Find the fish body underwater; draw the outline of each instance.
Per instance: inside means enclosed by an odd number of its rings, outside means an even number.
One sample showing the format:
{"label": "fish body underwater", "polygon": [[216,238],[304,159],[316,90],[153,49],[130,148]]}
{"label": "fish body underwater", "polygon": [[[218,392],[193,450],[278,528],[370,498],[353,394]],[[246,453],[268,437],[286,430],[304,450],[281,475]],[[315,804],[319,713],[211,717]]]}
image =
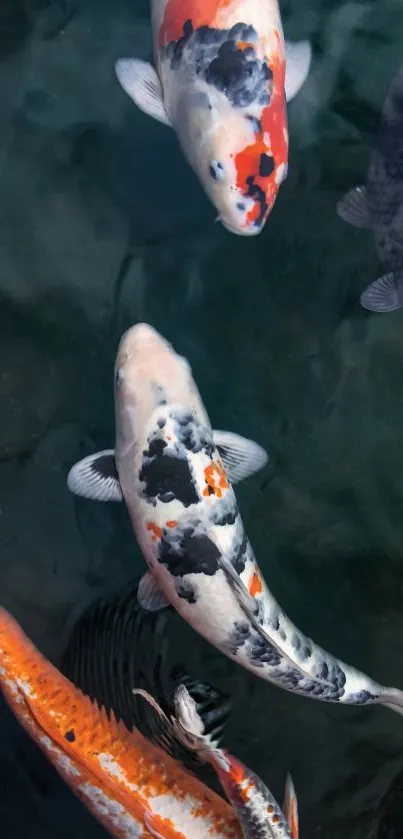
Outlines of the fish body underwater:
{"label": "fish body underwater", "polygon": [[173,616],[172,610],[164,610],[154,613],[147,612],[140,607],[137,598],[137,586],[125,586],[122,591],[92,604],[81,617],[74,628],[62,660],[62,671],[101,707],[124,721],[130,731],[134,724],[150,740],[186,765],[210,787],[219,783],[238,818],[244,839],[298,839],[298,810],[295,792],[291,777],[287,778],[285,799],[282,810],[270,791],[258,776],[219,744],[231,707],[227,697],[209,684],[193,679],[183,666],[173,660],[172,652],[175,647],[169,626]]}
{"label": "fish body underwater", "polygon": [[222,787],[240,822],[244,839],[298,839],[299,833],[297,800],[291,776],[287,777],[285,798],[282,810],[270,791],[261,779],[241,762],[227,751],[214,745],[203,733],[203,724],[195,705],[185,686],[181,685],[176,691],[175,700],[175,713],[170,720],[166,717],[150,695],[143,691],[138,691],[157,711],[165,721],[167,739],[171,736],[172,743],[182,742],[199,754],[201,759],[210,763],[219,779]]}
{"label": "fish body underwater", "polygon": [[61,776],[97,819],[117,839],[207,839],[241,839],[242,835],[236,816],[228,804],[189,772],[159,746],[149,741],[135,728],[130,732],[110,714],[101,709],[79,690],[39,653],[15,621],[4,609],[0,609],[0,691],[19,722],[45,754]]}
{"label": "fish body underwater", "polygon": [[403,835],[403,772],[401,769],[394,778],[379,802],[372,824],[368,839],[400,839]]}
{"label": "fish body underwater", "polygon": [[262,449],[252,442],[226,432],[213,431],[187,361],[176,353],[171,345],[148,324],[137,324],[125,333],[119,345],[115,366],[115,403],[116,433],[115,450],[107,450],[85,458],[71,468],[67,481],[69,489],[77,495],[100,500],[125,500],[136,536],[149,568],[140,583],[138,597],[143,608],[157,610],[169,604],[198,632],[223,653],[246,669],[286,690],[319,700],[356,705],[382,703],[401,713],[403,709],[403,692],[393,688],[385,688],[323,650],[298,630],[281,609],[265,583],[244,528],[231,483],[235,483],[263,466],[266,458]]}
{"label": "fish body underwater", "polygon": [[274,204],[280,186],[286,177],[288,164],[288,130],[286,102],[296,95],[308,75],[311,59],[311,47],[307,41],[285,44],[277,0],[151,0],[151,10],[155,67],[139,59],[120,58],[116,64],[116,73],[121,85],[137,106],[149,115],[174,128],[186,159],[195,172],[209,198],[218,211],[220,221],[233,234],[252,235],[260,232]]}
{"label": "fish body underwater", "polygon": [[360,299],[363,307],[372,311],[387,312],[402,308],[403,304],[403,65],[392,81],[383,109],[377,139],[371,155],[366,184],[350,190],[341,200],[338,205],[338,214],[346,221],[357,227],[373,229],[378,253],[388,272],[371,283],[362,294]]}

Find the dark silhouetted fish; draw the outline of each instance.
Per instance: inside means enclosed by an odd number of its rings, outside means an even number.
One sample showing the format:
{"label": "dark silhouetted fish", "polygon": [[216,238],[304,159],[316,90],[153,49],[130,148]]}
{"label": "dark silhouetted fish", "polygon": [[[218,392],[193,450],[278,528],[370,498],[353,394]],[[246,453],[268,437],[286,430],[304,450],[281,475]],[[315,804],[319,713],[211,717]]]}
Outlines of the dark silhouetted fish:
{"label": "dark silhouetted fish", "polygon": [[376,813],[369,839],[402,839],[403,835],[403,769],[394,778],[381,800]]}
{"label": "dark silhouetted fish", "polygon": [[[145,737],[164,746],[164,726],[159,715],[132,690],[140,688],[150,693],[168,717],[174,713],[174,700],[177,688],[185,684],[203,721],[205,734],[213,740],[219,740],[230,711],[229,698],[205,682],[192,679],[180,662],[173,662],[167,633],[171,610],[152,612],[143,609],[137,602],[137,584],[132,584],[121,593],[96,601],[83,615],[74,628],[61,663],[61,669],[65,676],[102,708],[106,710],[109,718],[112,711],[118,722],[122,720],[129,731],[136,727]],[[200,763],[197,757],[178,743],[174,756],[191,769],[199,768]]]}
{"label": "dark silhouetted fish", "polygon": [[371,156],[366,185],[359,186],[349,191],[338,204],[337,211],[344,220],[359,228],[369,228],[373,230],[379,256],[387,269],[387,273],[375,280],[362,294],[360,299],[363,307],[370,310],[380,312],[389,312],[403,307],[403,65],[392,82],[384,106],[377,140]]}

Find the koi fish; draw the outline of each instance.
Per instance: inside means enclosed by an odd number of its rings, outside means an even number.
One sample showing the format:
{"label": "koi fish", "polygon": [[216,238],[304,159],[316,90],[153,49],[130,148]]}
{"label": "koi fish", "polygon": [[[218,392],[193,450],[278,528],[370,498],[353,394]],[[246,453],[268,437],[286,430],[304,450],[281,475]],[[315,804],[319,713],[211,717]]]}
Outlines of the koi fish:
{"label": "koi fish", "polygon": [[306,41],[285,44],[277,0],[171,0],[151,0],[154,65],[138,59],[119,59],[116,64],[116,73],[121,86],[141,110],[175,130],[184,155],[219,214],[219,220],[232,233],[243,235],[260,233],[275,202],[279,187],[286,177],[288,164],[288,131],[286,102],[296,95],[307,77],[311,60],[311,45]]}
{"label": "koi fish", "polygon": [[227,751],[212,745],[210,740],[204,736],[202,722],[195,705],[184,685],[178,688],[175,699],[175,716],[169,721],[151,695],[140,689],[135,692],[143,696],[160,715],[165,722],[167,736],[171,736],[172,742],[181,741],[199,754],[200,758],[211,763],[229,800],[236,813],[241,826],[244,839],[298,839],[299,832],[297,800],[291,776],[287,777],[284,807],[284,813],[267,787],[258,776]]}
{"label": "koi fish", "polygon": [[403,65],[391,84],[383,109],[377,140],[371,155],[366,185],[356,187],[348,192],[337,205],[337,211],[340,217],[354,226],[373,230],[378,253],[388,272],[371,283],[361,295],[360,300],[362,306],[367,309],[379,312],[389,312],[403,307]]}
{"label": "koi fish", "polygon": [[[270,792],[258,777],[233,756],[217,746],[229,712],[229,705],[224,696],[207,684],[193,681],[182,666],[172,663],[167,639],[169,627],[167,620],[161,621],[162,614],[167,615],[167,611],[156,613],[159,621],[150,621],[151,614],[140,609],[134,587],[92,605],[76,624],[63,658],[62,670],[77,686],[118,719],[122,719],[130,731],[135,720],[138,727],[141,717],[141,732],[155,744],[160,746],[176,760],[183,762],[210,786],[212,781],[207,774],[208,766],[219,781],[238,818],[244,839],[298,839],[298,814],[297,801],[291,777],[287,778],[285,799],[282,811]],[[147,656],[139,655],[140,650],[147,650]],[[151,712],[151,719],[145,716],[145,711]],[[138,655],[133,656],[133,644]]]}
{"label": "koi fish", "polygon": [[110,714],[99,708],[39,653],[15,621],[4,609],[0,609],[0,691],[21,725],[42,750],[67,784],[89,809],[100,823],[117,839],[207,839],[241,839],[242,835],[236,816],[229,804],[192,775],[161,747],[149,741],[135,728],[130,732]]}
{"label": "koi fish", "polygon": [[189,363],[175,352],[172,346],[148,324],[137,324],[124,334],[119,345],[115,366],[115,400],[116,448],[88,456],[73,466],[66,482],[73,493],[98,500],[125,500],[135,534],[149,568],[139,584],[138,599],[143,607],[152,611],[171,604],[184,619],[222,653],[259,677],[291,692],[329,702],[355,705],[384,704],[403,714],[403,692],[394,688],[385,688],[325,651],[304,635],[284,613],[266,585],[243,526],[232,485],[263,465],[266,458],[264,451],[254,443],[225,432],[214,432],[192,375]]}

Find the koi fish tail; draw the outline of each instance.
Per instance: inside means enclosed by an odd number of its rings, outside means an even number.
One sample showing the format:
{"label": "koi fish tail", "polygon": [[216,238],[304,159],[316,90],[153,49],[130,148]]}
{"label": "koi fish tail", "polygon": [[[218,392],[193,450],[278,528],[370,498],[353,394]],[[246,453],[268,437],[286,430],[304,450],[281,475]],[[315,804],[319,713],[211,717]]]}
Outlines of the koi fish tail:
{"label": "koi fish tail", "polygon": [[380,692],[379,702],[386,707],[400,714],[403,714],[403,691],[393,688],[383,688]]}

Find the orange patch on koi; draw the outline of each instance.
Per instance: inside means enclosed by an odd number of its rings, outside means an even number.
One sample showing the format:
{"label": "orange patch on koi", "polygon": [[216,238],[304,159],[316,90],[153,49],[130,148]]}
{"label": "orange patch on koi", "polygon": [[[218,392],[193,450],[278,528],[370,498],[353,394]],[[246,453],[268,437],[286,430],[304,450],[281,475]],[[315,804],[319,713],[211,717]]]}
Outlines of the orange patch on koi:
{"label": "orange patch on koi", "polygon": [[161,538],[162,534],[162,529],[153,522],[148,522],[146,526],[146,529],[152,533],[152,541],[156,541],[156,540]]}
{"label": "orange patch on koi", "polygon": [[237,40],[236,45],[239,50],[244,50],[248,48],[248,47],[252,47],[253,49],[254,45],[250,42],[238,41]]}
{"label": "orange patch on koi", "polygon": [[[264,221],[273,206],[280,184],[276,183],[277,171],[282,164],[286,165],[288,161],[287,115],[284,89],[285,71],[285,60],[275,55],[268,65],[274,77],[268,81],[268,89],[273,89],[270,103],[263,111],[261,117],[261,130],[255,132],[255,141],[243,149],[235,156],[234,160],[237,172],[237,187],[247,196],[251,183],[262,190],[265,196],[266,205]],[[272,173],[266,176],[260,174],[260,161],[262,153],[270,155],[274,161],[274,167]],[[247,223],[251,224],[260,217],[262,209],[260,202],[256,199],[254,205],[247,214]]]}
{"label": "orange patch on koi", "polygon": [[262,591],[262,582],[260,577],[258,573],[254,572],[249,585],[249,592],[253,598],[256,594],[260,594]]}
{"label": "orange patch on koi", "polygon": [[223,494],[222,490],[227,489],[229,485],[228,484],[223,467],[219,463],[213,462],[204,469],[204,474],[207,485],[203,492],[203,496],[208,496],[214,493],[216,497],[221,498]]}
{"label": "orange patch on koi", "polygon": [[234,0],[192,0],[184,6],[183,0],[168,0],[165,10],[164,17],[159,34],[159,46],[162,47],[171,41],[179,40],[183,35],[184,22],[190,19],[194,29],[204,26],[214,27],[217,18],[220,11],[231,4]]}
{"label": "orange patch on koi", "polygon": [[[155,796],[171,796],[178,802],[191,796],[200,814],[212,821],[212,831],[218,830],[230,839],[241,839],[241,833],[235,815],[227,803],[184,769],[172,758],[145,738],[135,729],[130,733],[121,722],[117,723],[112,713],[110,718],[85,696],[36,650],[17,624],[4,610],[0,608],[0,659],[2,670],[0,689],[20,723],[48,756],[62,776],[84,802],[90,807],[90,801],[82,791],[88,783],[94,784],[110,799],[112,815],[117,802],[141,825],[150,816],[152,822],[162,826],[164,839],[184,839],[181,830],[168,818],[153,813],[148,800]],[[115,837],[126,835],[120,831],[107,812],[97,809],[94,801],[93,813]],[[62,756],[69,757],[76,769],[76,774],[71,773]]]}
{"label": "orange patch on koi", "polygon": [[166,526],[170,528],[175,528],[178,524],[179,523],[175,520],[170,520],[166,522]]}

